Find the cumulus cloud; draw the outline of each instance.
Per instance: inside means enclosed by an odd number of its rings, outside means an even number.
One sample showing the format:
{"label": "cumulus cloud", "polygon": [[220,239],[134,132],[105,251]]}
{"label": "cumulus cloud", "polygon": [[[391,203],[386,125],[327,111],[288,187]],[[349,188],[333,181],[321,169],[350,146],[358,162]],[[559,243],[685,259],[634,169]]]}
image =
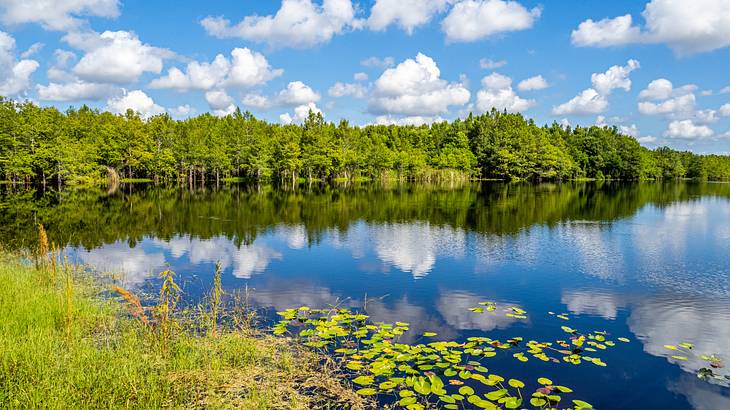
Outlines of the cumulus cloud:
{"label": "cumulus cloud", "polygon": [[438,116],[433,117],[417,116],[410,116],[397,118],[389,115],[376,116],[374,124],[377,125],[389,125],[410,126],[414,126],[429,125],[431,124],[445,121],[442,117]]}
{"label": "cumulus cloud", "polygon": [[169,69],[167,75],[153,80],[150,84],[150,88],[169,88],[181,90],[209,90],[228,86],[246,88],[262,85],[274,78],[283,75],[283,69],[273,69],[263,55],[246,48],[234,48],[231,53],[231,60],[227,59],[223,54],[218,54],[211,63],[194,61],[188,63],[185,72],[175,67]]}
{"label": "cumulus cloud", "polygon": [[260,109],[269,109],[275,107],[295,107],[294,117],[288,113],[280,115],[280,121],[285,124],[290,124],[296,122],[302,122],[307,116],[310,109],[316,113],[321,113],[321,110],[315,105],[321,98],[320,94],[304,83],[300,81],[293,81],[288,84],[286,88],[271,96],[267,96],[256,94],[248,94],[243,96],[242,103],[247,106]]}
{"label": "cumulus cloud", "polygon": [[553,115],[589,115],[602,113],[609,107],[608,97],[614,89],[622,89],[626,91],[630,91],[632,83],[628,75],[640,66],[638,60],[630,59],[625,66],[614,65],[605,72],[601,73],[593,73],[591,77],[592,87],[584,90],[579,94],[567,102],[554,107],[552,111]]}
{"label": "cumulus cloud", "polygon": [[140,90],[134,90],[124,94],[124,95],[107,100],[107,108],[110,112],[118,114],[125,114],[129,108],[130,109],[137,113],[143,118],[148,118],[165,112],[164,108],[156,104],[147,94]]}
{"label": "cumulus cloud", "polygon": [[188,104],[184,104],[177,107],[169,108],[168,111],[171,115],[177,118],[185,118],[195,114],[196,110]]}
{"label": "cumulus cloud", "polygon": [[426,24],[437,14],[443,12],[453,0],[375,0],[371,13],[367,21],[368,27],[372,30],[379,31],[384,30],[391,25],[397,25],[408,33],[411,34],[416,27]]}
{"label": "cumulus cloud", "polygon": [[261,16],[254,15],[245,17],[241,22],[232,25],[230,21],[222,17],[206,17],[200,23],[209,34],[219,38],[240,38],[246,40],[268,44],[274,47],[283,47],[304,48],[328,42],[334,35],[339,34],[348,28],[358,26],[359,22],[355,18],[355,11],[350,0],[324,0],[321,5],[314,4],[311,0],[283,0],[281,7],[275,15]]}
{"label": "cumulus cloud", "polygon": [[450,105],[462,106],[470,100],[470,92],[461,82],[450,83],[440,78],[441,72],[434,60],[420,52],[415,59],[407,59],[394,68],[387,69],[375,82],[373,94],[369,102],[369,112],[376,114],[400,114],[408,116],[432,116],[447,113]]}
{"label": "cumulus cloud", "polygon": [[639,112],[645,115],[661,115],[673,119],[687,119],[694,118],[698,121],[703,122],[713,122],[714,112],[706,111],[699,111],[695,112],[696,98],[693,92],[697,87],[693,85],[686,85],[681,87],[675,88],[670,80],[661,78],[651,82],[647,87],[639,93],[639,100],[645,100],[638,103],[638,108]]}
{"label": "cumulus cloud", "polygon": [[572,33],[571,37],[573,45],[580,46],[607,47],[636,43],[657,44],[666,44],[678,55],[686,55],[715,50],[730,45],[730,0],[695,0],[691,1],[651,0],[642,12],[645,22],[643,29],[633,24],[631,15],[627,15],[595,21],[590,19],[583,22]]}
{"label": "cumulus cloud", "polygon": [[357,98],[364,98],[367,92],[367,88],[361,84],[353,83],[346,83],[338,82],[328,89],[328,94],[333,97],[338,97],[351,96]]}
{"label": "cumulus cloud", "polygon": [[684,120],[680,121],[672,121],[668,127],[664,134],[666,137],[680,139],[691,139],[689,140],[704,138],[708,138],[714,135],[714,131],[710,128],[704,125],[697,125],[691,120]]}
{"label": "cumulus cloud", "polygon": [[480,58],[480,68],[485,69],[493,69],[500,68],[508,64],[506,60],[494,60],[486,58],[482,58],[481,60]]}
{"label": "cumulus cloud", "polygon": [[493,73],[482,79],[482,88],[477,94],[476,108],[483,113],[495,108],[500,111],[505,110],[509,112],[521,112],[526,110],[535,105],[535,100],[522,98],[517,95],[511,86],[512,82],[511,78],[497,73]]}
{"label": "cumulus cloud", "polygon": [[114,18],[119,15],[119,0],[69,0],[59,1],[37,0],[2,0],[0,4],[0,21],[7,25],[14,25],[28,23],[36,23],[49,30],[67,30],[77,28],[85,24],[85,20],[79,17],[88,16]]}
{"label": "cumulus cloud", "polygon": [[552,108],[552,113],[555,115],[588,115],[602,113],[608,108],[608,99],[603,95],[599,94],[596,90],[590,88],[584,90],[578,95],[567,102]]}
{"label": "cumulus cloud", "polygon": [[236,109],[233,98],[228,95],[224,90],[212,90],[205,93],[205,98],[213,112],[214,115],[219,116],[224,116],[233,114]]}
{"label": "cumulus cloud", "polygon": [[521,91],[541,90],[549,87],[549,85],[545,79],[541,75],[537,75],[524,80],[519,83],[517,88]]}
{"label": "cumulus cloud", "polygon": [[308,117],[310,112],[314,114],[323,114],[321,110],[318,108],[314,102],[308,102],[310,103],[300,105],[295,107],[293,116],[289,113],[284,113],[279,116],[281,124],[303,123]]}
{"label": "cumulus cloud", "polygon": [[629,77],[629,74],[640,66],[639,61],[630,58],[625,66],[621,66],[615,65],[611,67],[604,73],[593,73],[591,77],[593,87],[600,95],[609,95],[613,89],[622,89],[626,91],[630,91],[632,83]]}
{"label": "cumulus cloud", "polygon": [[727,86],[725,87],[720,90],[720,94],[725,94],[730,93],[730,86]]}
{"label": "cumulus cloud", "polygon": [[641,137],[637,138],[637,141],[642,144],[651,144],[656,142],[657,140],[657,138],[653,136],[643,136],[645,137]]}
{"label": "cumulus cloud", "polygon": [[367,81],[369,78],[368,74],[363,72],[358,72],[353,75],[354,80],[359,81]]}
{"label": "cumulus cloud", "polygon": [[447,41],[456,42],[470,42],[486,38],[500,33],[527,29],[532,27],[534,23],[541,15],[541,7],[536,7],[529,10],[516,1],[490,0],[467,0],[456,3],[442,23],[442,29],[446,35]]}
{"label": "cumulus cloud", "polygon": [[164,60],[173,57],[173,53],[167,49],[157,48],[141,42],[137,35],[131,32],[123,31],[106,31],[100,34],[96,33],[72,33],[64,37],[65,41],[75,47],[85,50],[86,53],[73,68],[73,73],[83,80],[93,82],[124,84],[136,82],[144,72],[159,73],[162,69]]}
{"label": "cumulus cloud", "polygon": [[719,114],[724,117],[730,117],[730,103],[725,103],[727,104],[722,105],[719,110]]}
{"label": "cumulus cloud", "polygon": [[29,59],[24,59],[18,60],[15,55],[15,39],[5,32],[0,31],[0,95],[9,96],[13,96],[21,93],[27,90],[31,85],[31,75],[38,69],[39,65],[37,61]]}
{"label": "cumulus cloud", "polygon": [[393,57],[387,56],[389,57],[380,58],[372,56],[365,59],[360,62],[361,65],[366,67],[389,68],[395,65],[395,61]]}
{"label": "cumulus cloud", "polygon": [[119,91],[117,87],[107,84],[90,83],[78,80],[66,83],[54,83],[52,82],[47,85],[37,85],[38,96],[40,100],[64,102],[73,101],[80,101],[87,100],[96,101],[105,99]]}

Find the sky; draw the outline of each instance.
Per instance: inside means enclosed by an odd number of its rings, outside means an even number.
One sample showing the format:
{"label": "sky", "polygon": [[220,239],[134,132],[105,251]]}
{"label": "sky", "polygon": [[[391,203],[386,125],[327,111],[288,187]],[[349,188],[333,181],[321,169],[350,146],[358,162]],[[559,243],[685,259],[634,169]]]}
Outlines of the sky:
{"label": "sky", "polygon": [[239,107],[271,122],[298,123],[312,110],[321,112],[329,122],[347,119],[352,124],[420,124],[453,119],[497,109],[521,113],[539,124],[602,125],[615,126],[649,148],[664,146],[701,153],[730,154],[730,0],[563,0],[559,1],[505,0],[220,0],[208,2],[180,0],[0,0],[0,95],[63,109],[85,105],[122,114],[130,107],[145,117],[166,113],[180,119],[208,112],[224,116]]}

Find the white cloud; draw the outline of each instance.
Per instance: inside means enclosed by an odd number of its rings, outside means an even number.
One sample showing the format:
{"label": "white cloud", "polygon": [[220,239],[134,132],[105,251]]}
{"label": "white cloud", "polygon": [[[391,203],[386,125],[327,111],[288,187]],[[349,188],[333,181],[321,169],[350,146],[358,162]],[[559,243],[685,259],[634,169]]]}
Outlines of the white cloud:
{"label": "white cloud", "polygon": [[669,80],[662,78],[651,81],[646,89],[642,90],[639,94],[639,99],[660,100],[669,98],[672,94],[673,90],[673,84]]}
{"label": "white cloud", "polygon": [[715,50],[730,45],[730,0],[700,0],[686,1],[664,0],[651,0],[642,12],[645,22],[644,29],[633,25],[631,15],[609,18],[596,22],[589,20],[582,22],[577,29],[572,32],[571,38],[574,45],[579,46],[610,47],[634,43],[666,44],[679,56]]}
{"label": "white cloud", "polygon": [[727,86],[725,87],[720,90],[720,94],[725,94],[730,93],[730,86]]}
{"label": "white cloud", "polygon": [[152,98],[151,98],[141,90],[135,90],[129,92],[122,96],[111,99],[107,101],[107,108],[110,112],[118,114],[124,114],[129,109],[131,109],[143,118],[148,118],[152,116],[164,113],[165,109],[155,103]]}
{"label": "white cloud", "polygon": [[36,60],[24,59],[18,60],[15,56],[15,39],[5,32],[0,31],[0,95],[9,96],[13,96],[21,93],[27,90],[31,85],[31,80],[30,76],[38,69],[39,64]]}
{"label": "white cloud", "polygon": [[692,84],[685,85],[675,89],[671,81],[664,78],[660,78],[650,82],[646,89],[642,90],[639,94],[639,99],[648,100],[665,100],[674,97],[686,95],[694,92],[698,88]]}
{"label": "white cloud", "polygon": [[233,98],[228,95],[224,90],[213,90],[205,93],[205,98],[213,112],[214,115],[219,116],[224,116],[232,114],[235,112],[236,107]]}
{"label": "white cloud", "polygon": [[719,110],[719,114],[724,117],[730,117],[730,103],[725,103],[727,104],[722,105]]}
{"label": "white cloud", "polygon": [[26,59],[31,57],[36,54],[41,50],[43,49],[44,45],[43,43],[37,42],[31,45],[28,49],[21,54],[21,59]]}
{"label": "white cloud", "polygon": [[[619,124],[617,127],[622,134],[629,135],[634,137],[638,137],[640,133],[637,126],[634,124],[627,125],[625,124]],[[602,115],[597,116],[595,125],[601,127],[607,127],[612,125],[606,121],[606,117]],[[610,120],[611,123],[620,123],[624,121],[619,117],[612,117]]]}
{"label": "white cloud", "polygon": [[185,118],[190,116],[194,114],[196,110],[188,104],[184,104],[173,108],[169,108],[168,111],[171,115],[177,118]]}
{"label": "white cloud", "polygon": [[222,17],[206,17],[200,23],[210,35],[221,38],[228,38],[235,37],[256,42],[264,42],[275,47],[285,47],[304,48],[328,42],[334,35],[339,34],[349,27],[359,26],[359,22],[355,18],[355,12],[350,0],[324,0],[321,6],[313,3],[312,0],[283,0],[281,7],[275,15],[261,16],[254,15],[245,17],[242,21],[232,26],[229,20]]}
{"label": "white cloud", "polygon": [[433,59],[423,54],[419,53],[415,59],[407,59],[394,68],[387,69],[376,81],[373,96],[369,102],[369,112],[376,114],[402,114],[408,116],[431,116],[447,113],[450,105],[462,106],[470,100],[470,91],[461,83],[450,83],[440,78],[440,71]]}
{"label": "white cloud", "polygon": [[105,99],[119,91],[117,87],[108,84],[90,83],[76,80],[68,83],[54,83],[52,82],[47,85],[38,85],[37,88],[39,99],[46,101],[60,101],[64,102],[89,100],[96,101]]}
{"label": "white cloud", "polygon": [[627,92],[631,89],[632,82],[628,77],[631,72],[640,67],[639,61],[632,59],[628,61],[626,66],[621,66],[615,65],[611,67],[604,73],[592,73],[591,80],[594,88],[600,95],[609,95],[613,89],[621,88]]}
{"label": "white cloud", "polygon": [[694,111],[696,99],[694,94],[691,93],[671,98],[660,102],[653,102],[645,101],[639,102],[638,107],[639,112],[645,115],[663,115],[675,118],[691,116],[693,111]]}
{"label": "white cloud", "polygon": [[63,38],[72,45],[87,51],[73,69],[73,73],[83,80],[94,82],[102,82],[120,84],[134,83],[144,72],[161,73],[164,59],[171,58],[174,54],[169,50],[155,47],[142,43],[134,33],[125,31],[106,31],[102,33],[69,34]]}
{"label": "white cloud", "polygon": [[486,38],[502,32],[516,31],[530,28],[541,15],[541,7],[536,7],[529,10],[516,1],[490,0],[467,0],[456,3],[442,23],[442,28],[448,41],[457,42],[470,42]]}
{"label": "white cloud", "polygon": [[606,97],[598,93],[595,89],[591,88],[584,90],[578,95],[567,102],[552,108],[552,113],[555,115],[586,115],[597,114],[605,111],[608,107],[608,101]]}
{"label": "white cloud", "polygon": [[603,113],[608,107],[608,97],[614,89],[622,89],[626,91],[630,91],[632,83],[628,75],[640,66],[638,60],[630,59],[625,66],[614,65],[605,72],[601,73],[592,73],[591,78],[593,88],[589,88],[584,90],[578,95],[567,102],[557,106],[553,107],[552,113],[555,115],[589,115]]}
{"label": "white cloud", "polygon": [[672,121],[663,135],[670,138],[687,139],[707,138],[714,135],[714,131],[708,127],[703,125],[697,125],[691,120],[684,120],[680,121]]}
{"label": "white cloud", "polygon": [[496,61],[491,59],[483,58],[481,59],[480,60],[480,68],[485,69],[493,69],[500,68],[508,64],[506,60],[500,60]]}
{"label": "white cloud", "polygon": [[242,97],[242,102],[245,106],[261,109],[266,109],[271,107],[271,103],[268,97],[262,95],[256,94],[247,94]]}
{"label": "white cloud", "polygon": [[300,105],[294,108],[294,116],[288,113],[284,113],[280,115],[280,121],[284,124],[301,123],[305,121],[309,115],[310,111],[315,114],[319,113],[323,114],[321,110],[318,108],[314,102],[308,102],[310,103]]}
{"label": "white cloud", "polygon": [[53,30],[66,30],[75,28],[84,25],[85,21],[78,16],[91,16],[113,18],[119,16],[119,0],[66,0],[60,1],[38,0],[1,0],[0,5],[0,21],[5,24],[10,25],[29,23],[37,23],[46,29]]}
{"label": "white cloud", "polygon": [[429,125],[431,124],[446,121],[441,117],[437,116],[433,117],[417,116],[410,116],[398,118],[392,116],[386,115],[376,116],[374,124],[377,125],[389,125],[410,126],[414,126]]}
{"label": "white cloud", "polygon": [[273,69],[263,55],[246,48],[236,48],[231,51],[232,59],[227,59],[224,55],[218,54],[211,63],[194,61],[188,64],[185,72],[173,67],[169,69],[167,75],[153,80],[150,84],[150,88],[169,88],[181,90],[209,90],[228,86],[235,87],[248,88],[264,84],[270,80],[283,74],[283,69]]}
{"label": "white cloud", "polygon": [[611,19],[607,18],[597,21],[589,19],[579,24],[578,28],[572,32],[571,37],[572,43],[577,46],[592,46],[605,47],[622,45],[639,41],[641,34],[640,28],[632,26],[632,16],[628,14]]}
{"label": "white cloud", "polygon": [[360,62],[361,65],[366,67],[387,68],[391,67],[395,65],[395,61],[393,57],[387,56],[389,57],[380,58],[373,56],[365,59]]}
{"label": "white cloud", "polygon": [[366,96],[367,90],[362,84],[352,83],[346,83],[338,82],[328,89],[328,94],[333,97],[338,97],[351,96],[357,98],[363,98]]}
{"label": "white cloud", "polygon": [[482,79],[482,88],[477,94],[476,108],[482,112],[487,112],[494,108],[500,111],[505,110],[509,112],[521,112],[526,110],[535,105],[535,100],[529,99],[524,99],[518,96],[512,88],[512,80],[508,77],[497,73],[493,73]]}
{"label": "white cloud", "polygon": [[300,105],[318,101],[322,97],[310,87],[300,81],[289,82],[286,89],[280,91],[276,97],[276,101],[277,105],[290,106]]}
{"label": "white cloud", "polygon": [[637,138],[637,141],[642,144],[651,144],[656,142],[657,140],[657,138],[653,136],[643,136],[645,137],[641,137]]}
{"label": "white cloud", "polygon": [[243,96],[242,101],[244,105],[260,109],[268,109],[274,107],[291,107],[307,105],[319,101],[321,96],[309,86],[300,81],[293,81],[288,84],[286,88],[280,91],[276,94],[272,96],[267,96],[256,94],[247,94]]}
{"label": "white cloud", "polygon": [[355,73],[353,77],[355,81],[367,81],[369,78],[368,74],[363,72],[357,72],[359,73]]}
{"label": "white cloud", "polygon": [[549,87],[549,85],[545,79],[541,75],[537,75],[521,81],[517,87],[520,91],[541,90]]}
{"label": "white cloud", "polygon": [[372,30],[379,31],[384,30],[392,24],[397,25],[408,33],[411,34],[416,27],[426,24],[437,14],[443,12],[453,0],[375,0],[371,13],[367,21],[368,27]]}

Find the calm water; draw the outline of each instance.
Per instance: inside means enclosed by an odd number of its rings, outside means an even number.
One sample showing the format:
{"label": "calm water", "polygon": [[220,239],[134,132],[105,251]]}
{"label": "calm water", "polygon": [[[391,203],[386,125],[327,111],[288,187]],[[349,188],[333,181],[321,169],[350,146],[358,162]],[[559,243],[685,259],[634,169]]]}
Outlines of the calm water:
{"label": "calm water", "polygon": [[[545,363],[535,360],[522,364],[510,357],[489,359],[487,366],[503,375],[531,380],[544,375],[575,389],[576,395],[603,409],[730,409],[730,387],[699,380],[693,372],[704,364],[696,360],[677,362],[662,345],[692,342],[698,352],[720,355],[730,365],[730,184],[654,183],[650,184],[469,184],[460,186],[318,187],[287,192],[267,187],[234,186],[193,192],[170,189],[123,187],[119,192],[7,193],[0,200],[1,240],[17,247],[31,244],[35,235],[31,222],[44,222],[52,239],[65,245],[76,260],[102,269],[125,272],[125,285],[141,290],[154,288],[155,273],[169,266],[183,278],[187,300],[194,302],[209,288],[216,260],[225,268],[223,283],[228,290],[248,286],[251,300],[266,316],[288,307],[341,305],[360,309],[367,297],[367,311],[376,321],[411,322],[410,342],[426,331],[438,332],[439,338],[459,340],[480,334],[499,339],[521,335],[527,340],[565,339],[561,324],[584,330],[603,330],[632,340],[600,354],[609,367]],[[519,321],[497,314],[476,314],[467,309],[485,300],[522,307],[530,319]],[[569,313],[570,323],[557,319],[546,312]]]}

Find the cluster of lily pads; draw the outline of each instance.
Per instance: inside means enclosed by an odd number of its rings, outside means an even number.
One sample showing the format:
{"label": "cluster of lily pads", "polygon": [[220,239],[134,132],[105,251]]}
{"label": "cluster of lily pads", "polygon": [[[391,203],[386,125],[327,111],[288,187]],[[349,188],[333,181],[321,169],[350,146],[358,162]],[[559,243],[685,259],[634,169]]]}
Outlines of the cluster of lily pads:
{"label": "cluster of lily pads", "polygon": [[[529,407],[543,409],[563,408],[590,409],[592,405],[582,400],[563,401],[563,395],[573,393],[572,389],[555,383],[548,378],[540,377],[533,391],[526,390],[526,382],[512,378],[507,379],[488,370],[483,361],[495,356],[501,351],[508,351],[520,362],[529,361],[528,354],[541,361],[566,362],[576,365],[587,362],[602,366],[607,364],[593,354],[617,344],[607,338],[607,333],[599,331],[584,333],[563,325],[563,330],[570,335],[566,339],[553,342],[524,341],[520,336],[502,341],[486,337],[468,337],[465,342],[441,341],[418,344],[400,343],[400,339],[409,329],[409,323],[372,323],[368,315],[341,308],[321,309],[301,308],[277,312],[281,319],[273,328],[275,335],[290,334],[301,339],[302,343],[313,348],[325,349],[339,359],[352,376],[352,381],[359,386],[358,394],[366,396],[382,396],[383,400],[408,409],[419,409],[441,407],[446,409],[475,408],[495,409],[500,408],[514,409]],[[495,312],[496,304],[492,302],[482,302],[479,307],[469,309],[475,313]],[[516,319],[525,319],[527,312],[519,308],[509,307],[505,314]],[[428,338],[436,336],[436,332],[426,332],[422,336]],[[624,337],[617,339],[628,343]]]}
{"label": "cluster of lily pads", "polygon": [[685,342],[674,345],[664,345],[664,348],[675,352],[669,357],[679,361],[687,361],[691,358],[698,358],[708,365],[706,365],[697,370],[697,377],[706,381],[715,381],[724,384],[730,384],[730,373],[726,369],[725,374],[722,373],[725,366],[723,360],[719,356],[712,354],[700,354],[696,353],[694,344]]}

